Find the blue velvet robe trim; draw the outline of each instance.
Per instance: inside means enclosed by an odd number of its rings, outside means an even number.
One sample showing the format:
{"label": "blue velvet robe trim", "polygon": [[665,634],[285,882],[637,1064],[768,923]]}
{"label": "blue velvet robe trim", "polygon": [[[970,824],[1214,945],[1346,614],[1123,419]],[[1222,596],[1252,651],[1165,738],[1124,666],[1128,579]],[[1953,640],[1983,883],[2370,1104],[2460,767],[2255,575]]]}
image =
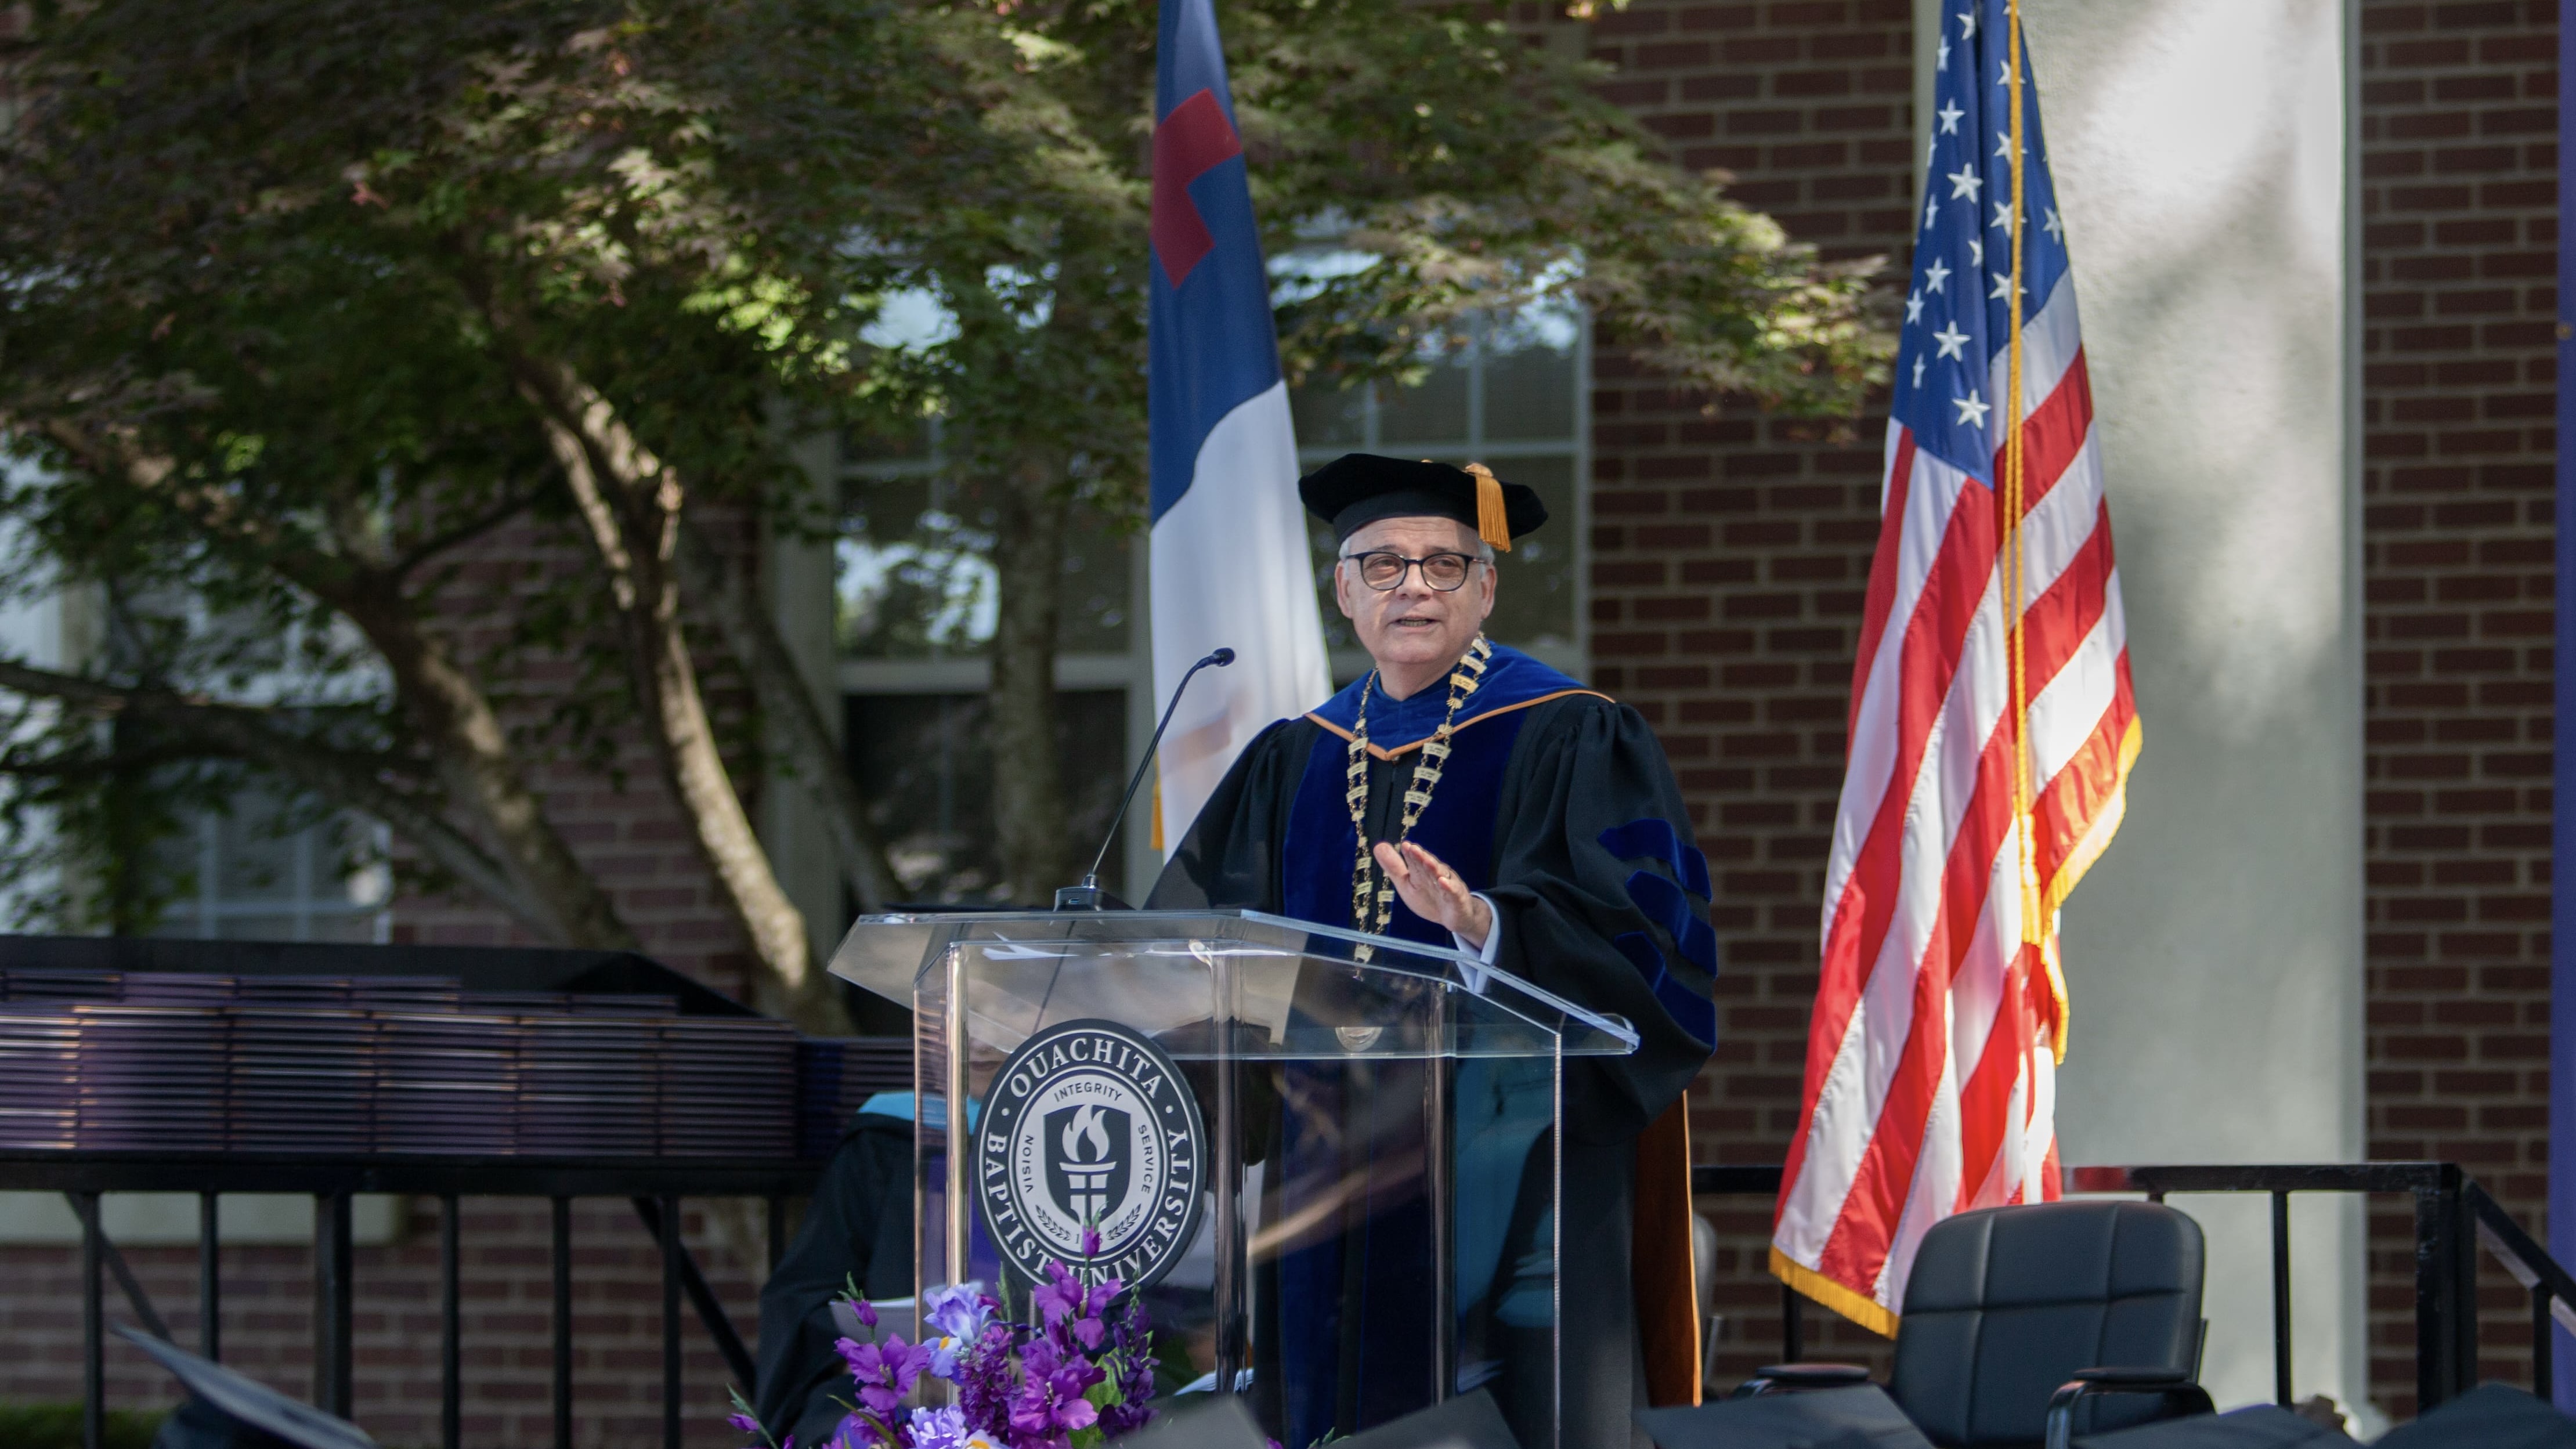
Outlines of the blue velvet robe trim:
{"label": "blue velvet robe trim", "polygon": [[[1344,926],[1352,925],[1352,887],[1358,842],[1347,804],[1347,741],[1324,732],[1311,752],[1291,812],[1283,858],[1283,913],[1294,918]],[[1505,770],[1526,715],[1513,712],[1452,736],[1452,752],[1430,802],[1409,838],[1457,870],[1472,892],[1492,886],[1495,811]],[[1393,903],[1387,935],[1446,947],[1454,944],[1448,931],[1422,919],[1399,899]],[[1372,762],[1408,777],[1416,759],[1409,754],[1389,764]]]}
{"label": "blue velvet robe trim", "polygon": [[[1573,678],[1510,646],[1497,645],[1476,691],[1463,702],[1457,720],[1460,725],[1503,710],[1525,706],[1551,696],[1571,692],[1594,692]],[[1400,701],[1388,700],[1381,690],[1369,692],[1369,733],[1373,747],[1392,752],[1430,738],[1445,716],[1449,691],[1445,679]],[[1349,685],[1307,715],[1346,739],[1356,721],[1365,678]]]}

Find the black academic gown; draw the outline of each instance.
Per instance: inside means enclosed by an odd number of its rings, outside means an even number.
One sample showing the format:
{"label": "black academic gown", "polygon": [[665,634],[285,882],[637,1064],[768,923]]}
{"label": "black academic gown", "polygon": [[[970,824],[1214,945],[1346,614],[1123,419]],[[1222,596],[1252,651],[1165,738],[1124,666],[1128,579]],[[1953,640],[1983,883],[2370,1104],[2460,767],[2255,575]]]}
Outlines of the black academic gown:
{"label": "black academic gown", "polygon": [[[1634,1023],[1643,1040],[1633,1055],[1574,1059],[1565,1072],[1560,1247],[1563,1443],[1590,1447],[1639,1443],[1628,1414],[1644,1401],[1629,1261],[1635,1138],[1698,1074],[1713,1046],[1716,943],[1704,916],[1711,885],[1674,778],[1642,716],[1519,652],[1502,647],[1458,716],[1450,761],[1412,836],[1491,900],[1500,924],[1494,965],[1551,992]],[[1420,1212],[1383,1204],[1363,1230],[1285,1254],[1269,1268],[1256,1393],[1295,1445],[1364,1428],[1423,1404],[1428,1380],[1388,1344],[1420,1342],[1421,1294],[1364,1291],[1397,1280],[1426,1257],[1431,1237]],[[1360,700],[1356,684],[1305,717],[1275,724],[1246,747],[1168,864],[1148,902],[1154,908],[1244,907],[1347,927],[1357,842],[1345,799],[1348,744]],[[1546,1161],[1543,1103],[1532,1127],[1529,1091],[1470,1062],[1453,1077],[1461,1210],[1455,1241],[1462,1377],[1479,1351],[1501,1367],[1495,1391],[1515,1419],[1544,1412],[1507,1365],[1544,1345],[1513,1279],[1549,1228],[1538,1214],[1503,1207]],[[1393,839],[1418,753],[1446,713],[1448,687],[1440,683],[1400,702],[1371,693],[1366,824],[1370,840]],[[1382,1076],[1308,1084],[1355,1114],[1420,1087]],[[1387,934],[1447,946],[1450,936],[1397,901]],[[1496,1186],[1471,1205],[1470,1185]],[[1294,1160],[1295,1132],[1279,1148]]]}

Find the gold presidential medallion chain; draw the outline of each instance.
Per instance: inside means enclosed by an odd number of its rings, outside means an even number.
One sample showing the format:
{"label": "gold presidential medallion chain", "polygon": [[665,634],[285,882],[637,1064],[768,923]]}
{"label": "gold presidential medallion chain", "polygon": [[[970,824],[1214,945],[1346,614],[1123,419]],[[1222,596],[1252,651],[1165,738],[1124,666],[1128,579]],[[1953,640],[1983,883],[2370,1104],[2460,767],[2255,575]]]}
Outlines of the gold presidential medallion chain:
{"label": "gold presidential medallion chain", "polygon": [[[1377,674],[1373,671],[1365,682],[1347,751],[1347,804],[1356,837],[1352,916],[1355,928],[1373,935],[1383,934],[1389,924],[1396,893],[1391,881],[1376,865],[1366,828],[1368,743],[1367,709]],[[1430,803],[1451,749],[1450,740],[1461,705],[1478,688],[1494,648],[1480,632],[1450,673],[1446,714],[1435,734],[1424,743],[1405,792],[1399,830],[1393,843],[1404,844]],[[1372,959],[1374,949],[1364,944],[1355,947],[1354,958],[1363,963]]]}

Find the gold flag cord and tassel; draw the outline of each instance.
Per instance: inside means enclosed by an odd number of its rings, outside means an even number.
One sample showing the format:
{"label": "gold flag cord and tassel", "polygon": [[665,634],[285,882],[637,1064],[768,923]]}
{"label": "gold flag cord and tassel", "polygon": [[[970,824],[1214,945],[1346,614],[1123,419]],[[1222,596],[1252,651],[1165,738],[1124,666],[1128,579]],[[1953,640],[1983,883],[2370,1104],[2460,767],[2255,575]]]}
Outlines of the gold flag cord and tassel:
{"label": "gold flag cord and tassel", "polygon": [[2010,200],[2008,302],[2008,371],[2001,478],[2001,532],[2002,596],[2009,655],[2011,768],[2022,944],[2036,948],[2057,1009],[2051,1038],[2055,1057],[2063,1062],[2067,1000],[2037,866],[2025,627],[2028,586],[2024,529],[2027,487],[2023,421],[2025,408],[2024,329],[2026,108],[2024,46],[2020,0],[2007,0]]}

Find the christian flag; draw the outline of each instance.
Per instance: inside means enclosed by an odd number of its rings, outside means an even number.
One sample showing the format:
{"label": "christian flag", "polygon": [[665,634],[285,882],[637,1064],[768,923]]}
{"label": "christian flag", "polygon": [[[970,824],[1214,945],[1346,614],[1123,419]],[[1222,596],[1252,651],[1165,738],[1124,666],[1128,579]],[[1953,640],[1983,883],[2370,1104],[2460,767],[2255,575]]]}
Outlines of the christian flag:
{"label": "christian flag", "polygon": [[1270,722],[1300,714],[1332,693],[1302,512],[1290,409],[1279,363],[1269,290],[1211,0],[1165,0],[1161,10],[1152,173],[1149,417],[1150,431],[1152,633],[1157,699],[1165,701],[1191,664],[1219,645],[1238,651],[1234,666],[1202,675],[1175,718],[1160,755],[1160,839],[1174,848],[1243,745]]}
{"label": "christian flag", "polygon": [[[1865,597],[1843,783],[1823,902],[1820,985],[1807,1050],[1801,1130],[1792,1142],[1776,1216],[1771,1267],[1791,1285],[1864,1325],[1893,1333],[1915,1247],[1931,1224],[1958,1210],[2058,1197],[2053,1078],[2066,1039],[2067,1003],[2058,965],[2058,906],[2118,828],[2139,731],[2076,298],[2028,66],[2004,0],[1982,0],[1942,12],[1926,188],[1894,382],[1880,535]],[[2021,176],[2011,165],[2019,93]]]}

